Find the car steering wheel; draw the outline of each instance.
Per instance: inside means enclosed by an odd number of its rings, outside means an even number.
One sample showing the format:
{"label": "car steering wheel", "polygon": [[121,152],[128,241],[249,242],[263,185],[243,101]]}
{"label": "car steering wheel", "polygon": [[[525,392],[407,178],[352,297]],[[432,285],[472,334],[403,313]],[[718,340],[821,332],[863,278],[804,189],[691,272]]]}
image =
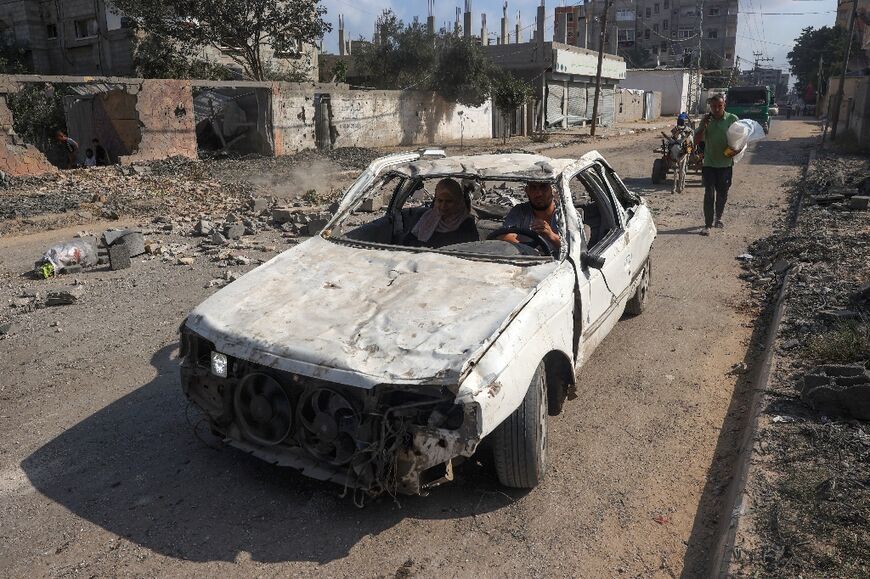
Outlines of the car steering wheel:
{"label": "car steering wheel", "polygon": [[521,235],[530,239],[532,243],[523,243],[529,245],[539,251],[544,253],[546,256],[553,257],[554,251],[552,247],[546,239],[539,233],[531,229],[523,227],[512,226],[510,227],[502,227],[492,232],[487,236],[487,240],[492,240],[506,234],[514,234]]}

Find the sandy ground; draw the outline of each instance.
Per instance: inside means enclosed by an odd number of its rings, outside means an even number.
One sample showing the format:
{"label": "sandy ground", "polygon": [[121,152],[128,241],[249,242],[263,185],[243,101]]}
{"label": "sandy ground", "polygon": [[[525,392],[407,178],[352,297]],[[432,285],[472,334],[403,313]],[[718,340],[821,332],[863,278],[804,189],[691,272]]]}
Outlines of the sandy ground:
{"label": "sandy ground", "polygon": [[[545,483],[528,493],[499,488],[485,445],[478,457],[457,469],[457,480],[423,497],[378,500],[361,509],[339,496],[340,489],[260,462],[228,448],[216,449],[207,434],[188,420],[177,374],[177,328],[187,311],[216,289],[203,287],[220,272],[207,263],[190,268],[138,261],[131,270],[84,272],[85,296],[77,305],[37,310],[15,317],[15,333],[0,342],[0,574],[9,576],[212,575],[301,576],[460,576],[695,577],[704,573],[745,409],[747,385],[729,370],[740,361],[752,362],[758,350],[751,342],[756,313],[735,259],[752,240],[767,235],[785,210],[785,181],[797,177],[819,127],[801,120],[780,121],[736,169],[724,229],[709,237],[699,236],[702,192],[699,177],[691,175],[687,192],[672,197],[669,183],[653,188],[648,179],[657,141],[652,134],[615,137],[597,146],[631,186],[649,197],[660,232],[654,248],[653,294],[649,309],[640,317],[622,320],[579,374],[579,394],[550,425],[550,470]],[[71,231],[0,238],[0,295],[3,305],[22,288],[21,276],[46,246]],[[594,147],[588,144],[552,149],[551,156],[578,156]],[[69,280],[44,281],[46,288]]]}

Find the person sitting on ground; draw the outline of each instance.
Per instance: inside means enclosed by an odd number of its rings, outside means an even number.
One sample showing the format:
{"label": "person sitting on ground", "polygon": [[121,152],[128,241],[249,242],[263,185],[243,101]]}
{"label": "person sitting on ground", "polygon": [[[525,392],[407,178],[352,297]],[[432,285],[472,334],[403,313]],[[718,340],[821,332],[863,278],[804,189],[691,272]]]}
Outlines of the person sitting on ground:
{"label": "person sitting on ground", "polygon": [[[549,243],[556,255],[561,245],[561,239],[556,216],[556,207],[552,184],[544,182],[528,182],[525,189],[528,200],[513,207],[506,216],[503,223],[503,227],[515,227],[529,229],[538,233]],[[501,240],[508,241],[512,243],[520,243],[518,235],[513,232],[500,236]]]}
{"label": "person sitting on ground", "polygon": [[108,166],[110,162],[106,149],[101,145],[98,138],[93,138],[92,141],[93,149],[95,154],[96,166]]}
{"label": "person sitting on ground", "polygon": [[479,235],[474,218],[470,212],[470,199],[464,194],[460,185],[455,179],[446,178],[439,181],[435,188],[435,199],[432,207],[423,214],[404,239],[403,245],[418,247],[438,248],[454,244],[479,241]]}
{"label": "person sitting on ground", "polygon": [[85,159],[84,163],[85,167],[93,167],[97,165],[96,159],[94,155],[94,151],[89,147],[85,152]]}
{"label": "person sitting on ground", "polygon": [[66,135],[63,131],[58,130],[55,135],[56,140],[61,144],[66,152],[66,164],[64,168],[68,169],[73,168],[77,165],[77,154],[79,147],[78,143],[74,140]]}

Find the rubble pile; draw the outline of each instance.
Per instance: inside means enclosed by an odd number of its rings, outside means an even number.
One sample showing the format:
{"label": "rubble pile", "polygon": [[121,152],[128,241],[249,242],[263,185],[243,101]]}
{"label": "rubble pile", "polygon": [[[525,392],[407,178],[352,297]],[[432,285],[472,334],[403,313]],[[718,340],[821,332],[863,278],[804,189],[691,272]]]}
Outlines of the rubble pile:
{"label": "rubble pile", "polygon": [[867,572],[860,564],[870,559],[870,486],[870,401],[870,236],[870,211],[851,201],[870,190],[870,172],[865,158],[821,154],[803,181],[794,185],[797,193],[803,195],[804,205],[795,227],[754,243],[740,258],[746,270],[743,275],[757,296],[773,301],[787,272],[789,276],[784,313],[776,343],[776,360],[753,453],[753,463],[759,465],[749,482],[754,506],[753,524],[760,538],[751,551],[738,554],[742,574],[768,576],[861,576]]}
{"label": "rubble pile", "polygon": [[[265,211],[273,206],[316,207],[323,211],[357,175],[359,166],[364,166],[380,153],[363,149],[338,149],[326,155],[312,151],[277,158],[229,159],[202,161],[173,157],[145,164],[77,169],[49,175],[21,178],[7,177],[0,191],[0,222],[7,221],[3,226],[4,231],[39,229],[103,218],[167,216],[167,223],[181,225],[202,218],[224,220],[228,214],[251,221],[246,227],[257,230],[272,225]],[[300,227],[292,229],[291,233],[302,235],[309,230],[308,221],[293,222]],[[284,226],[285,220],[274,225]]]}

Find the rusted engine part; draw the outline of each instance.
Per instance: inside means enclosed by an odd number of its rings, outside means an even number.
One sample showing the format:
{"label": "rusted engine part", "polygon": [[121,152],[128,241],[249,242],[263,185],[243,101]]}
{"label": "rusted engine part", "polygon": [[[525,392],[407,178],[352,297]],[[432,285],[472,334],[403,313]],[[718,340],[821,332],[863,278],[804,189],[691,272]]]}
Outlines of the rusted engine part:
{"label": "rusted engine part", "polygon": [[455,457],[472,455],[479,441],[477,433],[478,416],[474,408],[454,404],[455,394],[442,386],[414,387],[383,385],[370,390],[347,386],[261,367],[241,360],[232,360],[227,378],[216,377],[210,373],[210,353],[213,348],[210,342],[185,331],[182,335],[182,385],[187,397],[207,415],[212,431],[227,443],[273,464],[296,468],[312,478],[331,481],[370,494],[421,494],[433,486],[452,479],[452,462]]}

